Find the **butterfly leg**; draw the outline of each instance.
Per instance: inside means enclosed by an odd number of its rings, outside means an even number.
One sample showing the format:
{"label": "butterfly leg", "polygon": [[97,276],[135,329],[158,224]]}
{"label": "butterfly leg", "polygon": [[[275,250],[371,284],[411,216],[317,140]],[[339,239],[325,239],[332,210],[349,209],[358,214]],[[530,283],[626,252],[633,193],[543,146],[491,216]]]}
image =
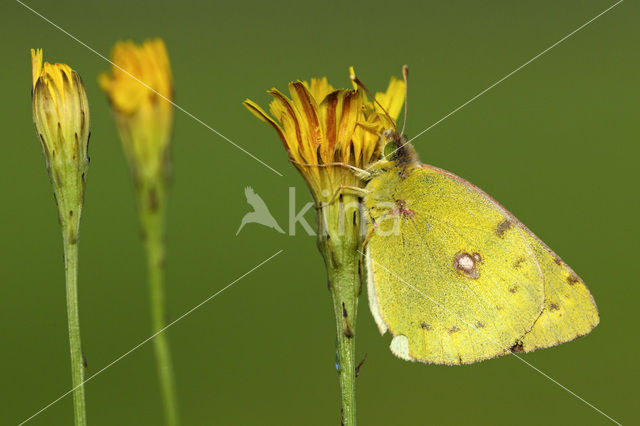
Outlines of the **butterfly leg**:
{"label": "butterfly leg", "polygon": [[340,185],[334,193],[331,199],[327,203],[323,203],[319,205],[316,205],[316,209],[320,209],[333,203],[340,194],[345,190],[349,190],[354,192],[360,195],[364,195],[370,192],[362,188],[353,186],[345,185]]}
{"label": "butterfly leg", "polygon": [[362,169],[347,163],[339,162],[335,162],[320,164],[315,164],[301,163],[293,160],[289,160],[293,163],[301,166],[308,167],[328,167],[335,166],[344,167],[354,171],[355,175],[360,178],[365,179],[365,180],[371,178],[372,173],[368,170]]}

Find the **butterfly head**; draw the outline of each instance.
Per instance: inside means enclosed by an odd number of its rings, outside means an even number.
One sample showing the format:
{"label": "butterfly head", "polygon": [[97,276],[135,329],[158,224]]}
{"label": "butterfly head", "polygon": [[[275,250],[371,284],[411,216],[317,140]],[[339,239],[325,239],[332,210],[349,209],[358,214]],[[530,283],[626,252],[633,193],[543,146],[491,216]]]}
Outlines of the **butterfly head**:
{"label": "butterfly head", "polygon": [[399,166],[403,170],[411,166],[420,165],[419,159],[415,150],[404,133],[406,127],[408,104],[408,66],[404,65],[402,69],[403,78],[405,83],[404,112],[404,116],[402,129],[399,133],[395,124],[387,112],[380,106],[391,121],[394,127],[386,130],[382,135],[381,139],[382,145],[382,159],[393,163]]}
{"label": "butterfly head", "polygon": [[406,136],[402,134],[398,134],[394,129],[387,129],[382,135],[382,141],[384,145],[382,151],[384,160],[395,163],[402,168],[406,168],[412,166],[419,165],[420,161],[416,152],[412,145],[409,142]]}

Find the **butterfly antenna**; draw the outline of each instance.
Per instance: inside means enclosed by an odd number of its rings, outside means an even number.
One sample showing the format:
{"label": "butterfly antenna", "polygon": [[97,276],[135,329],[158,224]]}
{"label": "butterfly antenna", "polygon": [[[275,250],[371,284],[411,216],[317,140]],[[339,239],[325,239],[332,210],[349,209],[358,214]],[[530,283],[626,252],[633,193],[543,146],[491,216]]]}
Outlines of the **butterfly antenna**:
{"label": "butterfly antenna", "polygon": [[400,138],[401,140],[403,135],[404,136],[405,129],[406,127],[408,107],[408,66],[404,65],[402,69],[403,78],[405,83],[405,89],[404,110],[404,114],[403,125],[402,130],[400,134]]}
{"label": "butterfly antenna", "polygon": [[355,73],[351,73],[350,78],[358,87],[362,88],[372,101],[379,106],[392,124],[395,131],[397,135],[397,130],[395,122],[386,110],[376,99],[361,81],[356,77]]}

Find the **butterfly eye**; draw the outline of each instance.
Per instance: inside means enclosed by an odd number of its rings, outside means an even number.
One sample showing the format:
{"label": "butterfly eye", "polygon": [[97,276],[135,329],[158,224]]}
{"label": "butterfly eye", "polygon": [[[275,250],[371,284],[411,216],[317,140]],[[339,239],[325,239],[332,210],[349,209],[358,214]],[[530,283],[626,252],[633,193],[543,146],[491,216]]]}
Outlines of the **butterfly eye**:
{"label": "butterfly eye", "polygon": [[397,148],[397,145],[393,142],[388,142],[385,144],[384,151],[384,157],[388,159],[392,159],[391,157],[393,156]]}

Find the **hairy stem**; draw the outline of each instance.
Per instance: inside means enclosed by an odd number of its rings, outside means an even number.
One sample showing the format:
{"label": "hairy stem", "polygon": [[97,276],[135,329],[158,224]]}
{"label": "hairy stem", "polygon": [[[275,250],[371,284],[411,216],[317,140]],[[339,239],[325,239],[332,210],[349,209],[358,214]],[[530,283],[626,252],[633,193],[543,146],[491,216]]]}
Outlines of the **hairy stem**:
{"label": "hairy stem", "polygon": [[154,349],[157,363],[158,375],[165,414],[165,421],[168,426],[177,426],[179,422],[177,399],[169,342],[167,334],[160,331],[165,327],[167,318],[164,281],[165,252],[164,233],[164,205],[158,205],[156,201],[145,199],[140,208],[141,221],[148,266],[152,329],[153,333],[158,333],[153,340]]}
{"label": "hairy stem", "polygon": [[362,243],[362,233],[360,227],[360,201],[356,195],[342,195],[334,202],[321,208],[318,215],[318,246],[324,258],[328,276],[328,285],[332,296],[337,336],[337,364],[341,394],[341,424],[348,426],[356,426],[356,366],[355,343],[358,297],[361,290],[361,280],[359,262],[361,257],[359,250]]}
{"label": "hairy stem", "polygon": [[78,297],[77,281],[78,273],[78,249],[77,238],[67,230],[64,237],[64,254],[66,285],[67,313],[71,361],[74,411],[75,426],[86,426],[86,413],[84,387],[83,383],[84,379],[84,359],[82,351],[79,320]]}

